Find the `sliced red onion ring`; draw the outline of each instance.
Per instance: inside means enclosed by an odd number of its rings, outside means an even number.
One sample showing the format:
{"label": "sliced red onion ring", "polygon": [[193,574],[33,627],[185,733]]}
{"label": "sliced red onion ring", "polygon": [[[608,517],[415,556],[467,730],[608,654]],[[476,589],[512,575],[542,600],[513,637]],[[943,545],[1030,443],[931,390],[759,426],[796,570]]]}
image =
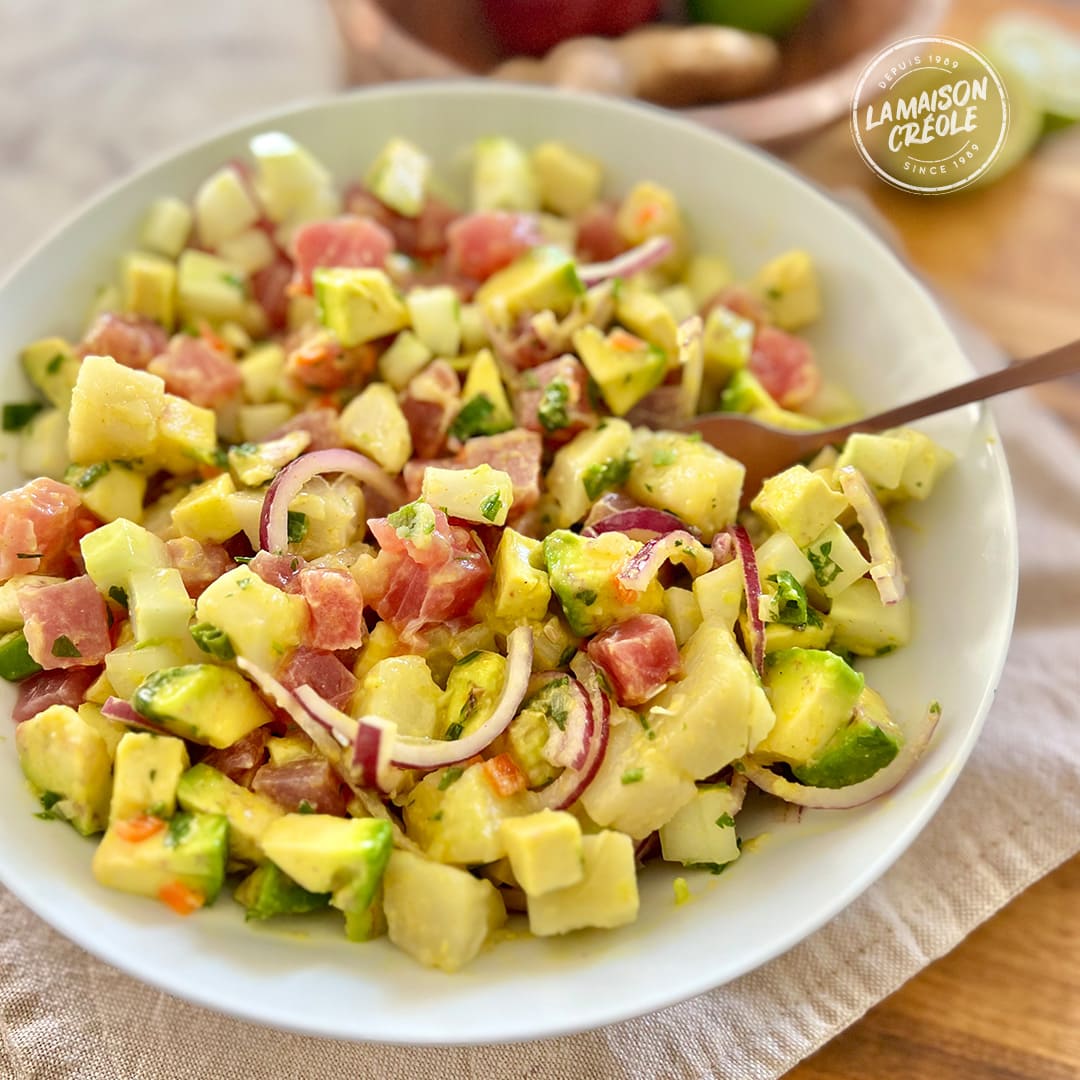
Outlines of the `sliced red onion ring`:
{"label": "sliced red onion ring", "polygon": [[121,723],[157,734],[172,735],[170,731],[163,726],[148,720],[144,717],[126,700],[115,696],[109,696],[102,705],[101,710],[103,716]]}
{"label": "sliced red onion ring", "polygon": [[568,676],[562,676],[570,680],[568,687],[570,701],[563,727],[552,724],[549,737],[542,754],[551,764],[579,770],[585,765],[593,730],[593,715],[588,695],[576,680]]}
{"label": "sliced red onion ring", "polygon": [[849,809],[865,804],[893,790],[909,772],[927,748],[941,715],[940,705],[935,701],[928,708],[915,731],[908,733],[905,743],[891,763],[860,783],[837,789],[814,787],[791,782],[750,759],[744,761],[746,777],[756,786],[767,793],[794,805],[817,809]]}
{"label": "sliced red onion ring", "polygon": [[663,564],[668,561],[686,566],[694,578],[713,569],[713,553],[687,532],[679,530],[648,541],[640,550],[628,558],[615,577],[622,586],[635,592],[644,592],[656,577]]}
{"label": "sliced red onion ring", "polygon": [[353,718],[342,712],[323,698],[310,686],[305,684],[298,687],[292,692],[294,696],[313,718],[335,737],[342,747],[351,746],[355,740],[358,722]]}
{"label": "sliced red onion ring", "polygon": [[878,590],[882,602],[887,605],[896,604],[905,597],[906,587],[898,552],[885,514],[870,484],[859,470],[852,466],[845,466],[837,470],[836,476],[842,491],[852,505],[867,542],[871,559],[870,575]]}
{"label": "sliced red onion ring", "polygon": [[715,535],[711,545],[715,567],[720,567],[736,559],[736,545],[730,532],[720,532]]}
{"label": "sliced red onion ring", "polygon": [[340,764],[341,748],[337,741],[331,734],[328,726],[314,717],[289,690],[268,673],[243,657],[238,657],[236,662],[241,671],[254,681],[264,695],[286,712],[289,716],[312,741],[317,749],[335,765]]}
{"label": "sliced red onion ring", "polygon": [[584,653],[578,653],[571,664],[571,668],[587,695],[592,719],[592,732],[584,762],[579,769],[567,768],[546,787],[534,794],[538,808],[562,810],[576,802],[595,776],[603,760],[607,747],[610,728],[610,701],[601,688],[597,670]]}
{"label": "sliced red onion ring", "polygon": [[675,515],[665,511],[644,507],[637,507],[630,509],[620,510],[592,523],[584,529],[582,535],[593,536],[608,532],[618,532],[629,534],[634,532],[647,533],[663,536],[675,531],[687,531],[687,526]]}
{"label": "sliced red onion ring", "polygon": [[279,472],[270,486],[264,499],[260,520],[260,547],[273,553],[281,553],[288,549],[288,508],[305,484],[314,477],[328,473],[343,473],[354,477],[373,488],[396,506],[404,502],[404,495],[397,481],[374,462],[363,455],[349,449],[329,449],[303,454]]}
{"label": "sliced red onion ring", "polygon": [[463,761],[481,752],[508,727],[516,714],[529,684],[533,652],[532,630],[527,626],[518,626],[508,635],[506,680],[501,698],[490,717],[472,732],[457,740],[441,740],[402,736],[396,737],[391,756],[392,763],[403,768],[433,769]]}
{"label": "sliced red onion ring", "polygon": [[651,237],[639,245],[607,261],[583,265],[578,268],[578,275],[584,285],[588,287],[609,279],[629,277],[659,265],[674,251],[674,242],[667,236]]}
{"label": "sliced red onion ring", "polygon": [[734,540],[743,575],[751,640],[747,643],[751,651],[753,665],[759,676],[764,676],[765,638],[765,628],[759,612],[759,602],[762,592],[754,547],[744,526],[736,524],[729,529]]}
{"label": "sliced red onion ring", "polygon": [[689,419],[697,414],[704,376],[703,322],[700,316],[694,315],[680,324],[678,328],[678,357],[680,374],[679,391],[679,413],[682,418]]}

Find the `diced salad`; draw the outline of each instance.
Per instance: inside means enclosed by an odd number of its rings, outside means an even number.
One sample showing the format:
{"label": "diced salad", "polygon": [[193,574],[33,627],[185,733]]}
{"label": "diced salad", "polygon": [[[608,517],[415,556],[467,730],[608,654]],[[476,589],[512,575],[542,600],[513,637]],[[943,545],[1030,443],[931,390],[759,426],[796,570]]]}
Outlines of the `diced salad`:
{"label": "diced salad", "polygon": [[526,148],[499,136],[477,142],[467,208],[450,203],[423,148],[395,138],[344,192],[314,156],[283,133],[267,132],[205,180],[190,200],[165,196],[147,210],[138,248],[121,258],[119,284],[103,289],[79,342],[49,336],[24,348],[21,365],[41,397],[2,408],[29,482],[0,496],[0,675],[17,685],[15,747],[44,816],[99,838],[91,866],[101,885],[157,899],[183,915],[213,902],[226,885],[251,920],[337,909],[349,940],[388,939],[421,963],[452,971],[470,962],[511,912],[523,912],[536,936],[630,923],[638,915],[638,871],[652,857],[715,873],[739,858],[738,817],[748,783],[799,806],[852,807],[894,787],[926,744],[939,710],[899,727],[853,663],[907,644],[911,603],[883,505],[927,497],[950,456],[915,430],[858,436],[772,478],[742,511],[743,465],[678,428],[698,412],[725,408],[801,429],[852,414],[851,398],[825,382],[802,330],[821,315],[812,257],[789,250],[740,282],[720,255],[701,251],[673,193],[647,180],[609,200],[600,163],[561,142]]}

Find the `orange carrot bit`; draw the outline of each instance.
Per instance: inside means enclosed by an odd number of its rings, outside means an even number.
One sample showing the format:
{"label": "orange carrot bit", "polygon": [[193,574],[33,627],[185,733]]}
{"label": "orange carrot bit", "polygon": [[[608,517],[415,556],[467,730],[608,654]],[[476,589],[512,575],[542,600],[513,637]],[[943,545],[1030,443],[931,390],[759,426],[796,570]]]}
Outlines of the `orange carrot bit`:
{"label": "orange carrot bit", "polygon": [[635,224],[640,228],[644,227],[654,221],[661,215],[662,211],[660,204],[656,203],[646,203],[639,208],[635,216]]}
{"label": "orange carrot bit", "polygon": [[117,821],[113,826],[114,831],[122,840],[132,843],[141,842],[155,835],[166,827],[166,822],[160,818],[152,815],[141,815]]}
{"label": "orange carrot bit", "polygon": [[162,886],[158,893],[158,898],[177,914],[184,916],[189,915],[203,906],[205,902],[205,898],[203,894],[179,881],[171,881]]}
{"label": "orange carrot bit", "polygon": [[504,798],[524,790],[527,786],[527,779],[509,754],[502,753],[484,762],[484,769],[486,777],[497,794]]}
{"label": "orange carrot bit", "polygon": [[608,339],[611,346],[621,351],[636,351],[644,347],[646,343],[639,337],[618,327],[609,334]]}
{"label": "orange carrot bit", "polygon": [[613,586],[616,597],[621,603],[628,604],[636,604],[641,598],[641,593],[625,585],[620,578],[617,572],[613,577]]}

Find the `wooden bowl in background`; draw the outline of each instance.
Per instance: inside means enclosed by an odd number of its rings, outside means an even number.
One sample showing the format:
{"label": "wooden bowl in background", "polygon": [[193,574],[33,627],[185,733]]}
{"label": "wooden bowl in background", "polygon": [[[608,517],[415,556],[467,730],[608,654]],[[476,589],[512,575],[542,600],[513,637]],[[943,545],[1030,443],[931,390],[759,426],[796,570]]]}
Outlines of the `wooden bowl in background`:
{"label": "wooden bowl in background", "polygon": [[[736,101],[690,107],[679,111],[701,123],[757,143],[775,143],[803,136],[842,116],[850,106],[852,92],[861,69],[875,52],[903,38],[934,33],[948,9],[948,0],[818,0],[802,22],[781,44],[782,65],[777,83],[767,92]],[[458,77],[484,74],[506,58],[481,20],[474,0],[369,0],[330,0],[343,40],[346,82],[358,85],[405,79]]]}

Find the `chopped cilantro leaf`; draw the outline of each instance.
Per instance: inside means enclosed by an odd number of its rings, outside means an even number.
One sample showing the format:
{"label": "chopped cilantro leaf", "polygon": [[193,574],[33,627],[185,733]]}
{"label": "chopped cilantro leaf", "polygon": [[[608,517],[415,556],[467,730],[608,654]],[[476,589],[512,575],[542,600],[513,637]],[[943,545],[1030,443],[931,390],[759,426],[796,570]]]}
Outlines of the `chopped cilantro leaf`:
{"label": "chopped cilantro leaf", "polygon": [[460,722],[454,722],[447,727],[445,734],[445,738],[452,741],[460,738],[464,730],[464,724]]}
{"label": "chopped cilantro leaf", "polygon": [[459,411],[450,428],[450,434],[463,441],[469,437],[481,435],[485,436],[494,435],[510,429],[513,425],[511,420],[505,416],[495,416],[495,405],[486,394],[480,393],[469,399]]}
{"label": "chopped cilantro leaf", "polygon": [[658,467],[663,467],[672,465],[677,460],[677,454],[675,450],[671,448],[663,448],[658,450],[654,451],[652,458],[652,465]]}
{"label": "chopped cilantro leaf", "polygon": [[47,374],[53,375],[58,373],[66,358],[65,354],[61,353],[56,353],[49,361],[46,366],[45,370]]}
{"label": "chopped cilantro leaf", "polygon": [[56,804],[63,799],[61,795],[55,792],[49,791],[44,791],[39,798],[42,806],[45,811],[51,811]]}
{"label": "chopped cilantro leaf", "polygon": [[705,870],[714,875],[720,875],[730,864],[730,862],[721,864],[713,862],[697,862],[693,863],[683,863],[689,869]]}
{"label": "chopped cilantro leaf", "polygon": [[734,819],[730,814],[725,812],[718,817],[715,822],[716,826],[721,828],[728,827],[734,827],[735,823]]}
{"label": "chopped cilantro leaf", "polygon": [[430,536],[435,532],[436,522],[433,508],[426,503],[418,500],[401,507],[387,516],[387,521],[395,530],[399,538],[411,540],[415,543],[424,537]]}
{"label": "chopped cilantro leaf", "polygon": [[129,602],[127,592],[120,586],[114,585],[109,588],[108,593],[109,597],[120,607],[127,609]]}
{"label": "chopped cilantro leaf", "polygon": [[306,799],[302,799],[299,804],[297,811],[300,814],[312,814],[316,813],[314,806]]}
{"label": "chopped cilantro leaf", "polygon": [[462,766],[454,766],[447,769],[441,778],[438,785],[438,790],[445,791],[463,775],[464,769]]}
{"label": "chopped cilantro leaf", "polygon": [[590,606],[597,601],[598,595],[596,591],[589,589],[583,589],[575,593],[575,598],[586,606]]}
{"label": "chopped cilantro leaf", "polygon": [[80,651],[67,635],[60,635],[54,640],[51,651],[53,656],[64,658],[81,658],[82,655]]}
{"label": "chopped cilantro leaf", "polygon": [[809,620],[807,595],[803,587],[789,571],[780,571],[767,579],[776,584],[776,591],[773,598],[775,621],[783,624],[796,626],[805,625]]}
{"label": "chopped cilantro leaf", "polygon": [[502,500],[499,492],[494,492],[483,500],[480,505],[480,510],[483,517],[490,522],[494,522],[502,508]]}
{"label": "chopped cilantro leaf", "polygon": [[110,468],[109,462],[103,461],[94,464],[86,468],[74,481],[73,486],[79,490],[87,490],[100,479],[109,472]]}
{"label": "chopped cilantro leaf", "polygon": [[191,627],[190,632],[197,646],[203,651],[221,660],[226,661],[234,659],[236,654],[227,634],[216,626],[208,622],[199,622]]}
{"label": "chopped cilantro leaf", "polygon": [[597,499],[601,493],[607,490],[620,487],[627,481],[631,466],[630,457],[621,458],[609,458],[602,462],[597,462],[587,467],[582,474],[582,480],[586,493],[591,500]]}
{"label": "chopped cilantro leaf", "polygon": [[44,407],[40,402],[30,402],[28,403],[12,403],[4,404],[2,414],[2,427],[4,432],[14,432],[23,430]]}
{"label": "chopped cilantro leaf", "polygon": [[308,518],[305,513],[289,510],[287,513],[287,535],[289,543],[299,543],[303,541],[308,531]]}
{"label": "chopped cilantro leaf", "polygon": [[807,557],[814,571],[815,578],[819,586],[823,588],[831,584],[842,573],[842,568],[836,561],[831,558],[832,541],[825,541],[818,549],[808,548],[806,552]]}
{"label": "chopped cilantro leaf", "polygon": [[192,813],[182,812],[177,814],[169,821],[164,840],[164,845],[169,848],[175,848],[184,842],[194,823],[194,817]]}
{"label": "chopped cilantro leaf", "polygon": [[644,769],[640,767],[636,767],[623,772],[621,778],[621,784],[627,785],[639,782],[644,779]]}
{"label": "chopped cilantro leaf", "polygon": [[537,417],[542,427],[549,433],[562,429],[569,425],[568,405],[570,393],[567,383],[560,379],[553,379],[544,388],[537,412]]}
{"label": "chopped cilantro leaf", "polygon": [[221,275],[223,281],[227,284],[238,290],[243,291],[245,287],[244,281],[240,275],[232,272],[226,272]]}

